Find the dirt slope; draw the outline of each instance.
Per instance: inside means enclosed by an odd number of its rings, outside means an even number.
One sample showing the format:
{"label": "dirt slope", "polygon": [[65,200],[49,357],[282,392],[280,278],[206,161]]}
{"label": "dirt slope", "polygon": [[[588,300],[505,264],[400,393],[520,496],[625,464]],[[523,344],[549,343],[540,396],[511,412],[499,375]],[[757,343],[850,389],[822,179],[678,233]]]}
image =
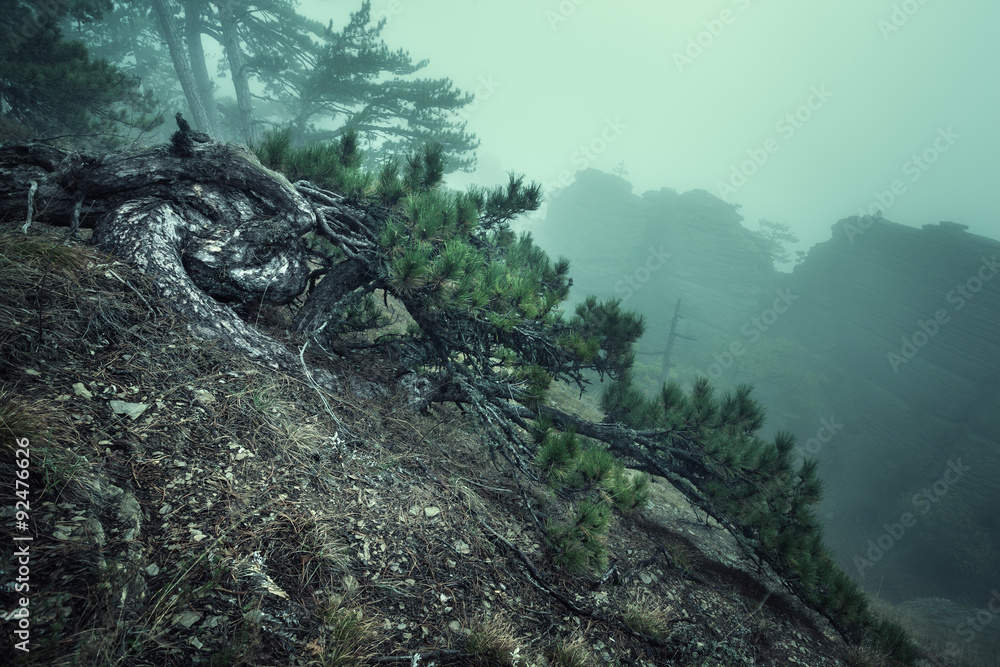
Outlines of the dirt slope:
{"label": "dirt slope", "polygon": [[[3,651],[4,660],[37,665],[349,665],[353,664],[660,665],[810,665],[880,664],[842,643],[824,624],[783,594],[777,582],[746,564],[725,532],[701,521],[671,486],[659,480],[650,508],[616,518],[609,539],[610,571],[570,575],[552,566],[544,536],[544,517],[562,513],[564,503],[550,491],[492,462],[475,428],[457,408],[434,408],[427,416],[412,412],[389,361],[372,352],[325,365],[355,391],[347,395],[321,394],[300,379],[269,371],[188,333],[183,322],[156,300],[147,280],[123,264],[85,248],[51,249],[60,237],[34,229],[35,247],[16,235],[4,236],[0,281],[0,405],[4,425],[3,470],[15,470],[10,433],[30,440],[30,555],[30,652]],[[251,318],[280,338],[286,312],[252,313]],[[7,564],[1,594],[7,611],[18,605]],[[4,525],[14,525],[13,486],[4,482]],[[4,564],[12,563],[12,541],[4,540]]]}

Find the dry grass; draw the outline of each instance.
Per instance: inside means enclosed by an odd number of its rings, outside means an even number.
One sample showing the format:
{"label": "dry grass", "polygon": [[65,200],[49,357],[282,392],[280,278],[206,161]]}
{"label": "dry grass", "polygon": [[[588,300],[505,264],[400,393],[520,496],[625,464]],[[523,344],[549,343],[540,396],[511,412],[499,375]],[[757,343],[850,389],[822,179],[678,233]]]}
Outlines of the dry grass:
{"label": "dry grass", "polygon": [[316,656],[306,664],[318,667],[358,667],[379,654],[374,650],[377,624],[373,619],[366,619],[361,609],[345,608],[338,599],[332,599],[323,612],[323,636],[306,647]]}
{"label": "dry grass", "polygon": [[591,650],[584,639],[580,637],[558,642],[551,647],[547,654],[550,667],[595,667],[597,663]]}
{"label": "dry grass", "polygon": [[466,651],[478,661],[491,665],[500,665],[513,666],[517,664],[523,642],[517,638],[515,626],[507,619],[500,615],[496,615],[475,623],[465,643]]}
{"label": "dry grass", "polygon": [[670,633],[670,622],[672,617],[669,611],[663,608],[661,603],[644,595],[643,598],[627,606],[623,619],[625,625],[635,632],[661,640],[666,640]]}
{"label": "dry grass", "polygon": [[[391,389],[371,397],[323,395],[336,420],[315,391],[294,378],[262,369],[224,349],[191,338],[180,320],[156,300],[145,278],[91,250],[73,248],[67,271],[58,270],[44,243],[23,251],[44,260],[24,260],[22,275],[0,289],[0,370],[9,381],[0,395],[0,425],[38,437],[37,478],[58,480],[34,512],[36,538],[32,574],[47,583],[34,593],[36,663],[152,666],[194,664],[195,660],[218,667],[276,664],[360,665],[377,655],[401,660],[418,652],[441,652],[440,664],[539,664],[543,653],[551,666],[578,667],[596,664],[685,664],[747,608],[746,598],[726,569],[710,570],[701,552],[632,512],[617,519],[608,540],[622,583],[569,576],[553,567],[542,526],[546,513],[565,500],[490,460],[473,421],[453,406],[433,406],[427,416],[409,411],[404,392],[394,392],[395,366],[384,350],[375,349],[338,361],[320,360],[347,383],[353,377]],[[809,635],[812,665],[829,665],[830,640],[788,614],[774,612],[776,641],[766,660],[782,665],[789,626]],[[526,572],[523,555],[552,589],[611,622],[571,613]],[[143,403],[147,410],[136,420],[113,412],[111,400]],[[647,635],[669,638],[670,648],[644,643],[620,626],[624,622]],[[574,410],[592,418],[596,407],[557,387],[557,400],[578,401]],[[667,616],[665,609],[687,612],[684,624]],[[455,632],[471,618],[471,634]],[[671,544],[669,559],[658,547]]]}
{"label": "dry grass", "polygon": [[863,645],[854,647],[849,647],[844,651],[843,656],[846,663],[852,667],[883,667],[890,664],[889,656],[882,652],[873,644],[866,641]]}

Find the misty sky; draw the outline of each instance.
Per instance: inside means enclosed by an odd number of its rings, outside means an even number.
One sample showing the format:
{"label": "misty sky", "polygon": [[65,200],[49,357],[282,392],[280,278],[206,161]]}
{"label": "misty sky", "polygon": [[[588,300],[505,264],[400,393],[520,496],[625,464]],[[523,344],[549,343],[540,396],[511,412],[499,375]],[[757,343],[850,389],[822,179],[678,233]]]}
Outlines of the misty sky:
{"label": "misty sky", "polygon": [[[970,232],[1000,239],[1000,131],[1000,3],[995,0],[846,0],[818,3],[789,0],[730,0],[657,2],[632,0],[372,0],[372,15],[389,19],[383,35],[390,48],[407,48],[415,59],[431,59],[422,75],[451,78],[460,88],[479,94],[468,115],[469,127],[482,140],[477,174],[450,178],[449,185],[500,183],[512,169],[557,191],[561,176],[586,166],[609,171],[622,161],[637,194],[666,186],[682,191],[700,187],[743,207],[741,212],[753,229],[761,216],[789,224],[803,241],[798,250],[827,239],[834,221],[875,205],[889,218],[915,227],[945,219],[970,225]],[[302,0],[302,12],[340,27],[361,3]],[[876,192],[890,192],[895,180],[897,194],[877,200]]]}

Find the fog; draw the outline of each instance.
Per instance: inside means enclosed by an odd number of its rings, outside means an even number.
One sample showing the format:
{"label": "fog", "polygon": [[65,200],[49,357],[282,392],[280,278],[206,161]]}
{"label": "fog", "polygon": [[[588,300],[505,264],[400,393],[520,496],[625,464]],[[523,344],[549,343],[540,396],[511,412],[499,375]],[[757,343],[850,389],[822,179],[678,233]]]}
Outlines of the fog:
{"label": "fog", "polygon": [[[761,609],[772,592],[765,562],[791,593],[829,619],[844,638],[906,659],[907,639],[867,611],[868,599],[932,648],[971,665],[1000,664],[999,606],[1000,570],[1000,168],[1000,0],[715,1],[659,2],[580,0],[319,0],[103,2],[6,0],[0,26],[0,220],[63,224],[93,229],[88,241],[141,268],[200,338],[217,336],[264,365],[304,374],[353,448],[378,445],[384,432],[340,422],[321,390],[335,388],[377,406],[376,417],[411,408],[446,425],[449,432],[413,431],[425,445],[451,447],[466,426],[500,459],[552,488],[532,493],[545,520],[545,556],[557,567],[607,568],[613,506],[669,511],[653,556],[614,580],[622,590],[602,602],[646,608],[620,585],[661,558],[694,574],[703,555],[719,560],[710,585],[730,580]],[[668,637],[667,646],[710,646],[706,662],[730,639],[775,644],[765,625],[706,644],[689,634]],[[507,184],[510,173],[542,185],[542,204],[534,187],[448,192]],[[640,575],[642,600],[662,594],[666,579]],[[657,497],[644,498],[648,478],[623,474],[625,464],[656,476]],[[304,349],[312,353],[330,375],[314,381]],[[439,640],[425,628],[406,648]],[[688,595],[683,614],[701,607],[706,598]],[[748,559],[729,561],[732,537]]]}
{"label": "fog", "polygon": [[[974,0],[948,4],[923,0],[825,3],[737,0],[680,3],[511,0],[505,3],[389,0],[372,2],[372,17],[386,19],[385,43],[430,61],[423,76],[447,77],[477,97],[463,115],[480,140],[477,172],[449,175],[449,185],[501,183],[512,170],[542,183],[550,203],[572,184],[579,169],[621,172],[637,194],[666,187],[682,192],[699,188],[736,205],[751,230],[762,217],[789,226],[801,241],[788,248],[793,254],[831,239],[831,225],[848,216],[876,214],[914,228],[949,220],[968,227],[968,233],[1000,240],[1000,200],[997,196],[1000,102],[998,82],[1000,3]],[[860,252],[827,248],[826,258],[789,282],[796,291],[828,294],[782,318],[773,354],[754,349],[785,384],[752,381],[778,418],[771,427],[790,428],[806,443],[823,423],[847,424],[836,442],[820,453],[821,470],[830,486],[824,514],[828,536],[852,576],[866,577],[857,554],[870,554],[882,520],[890,526],[915,490],[934,483],[948,456],[975,461],[975,478],[996,480],[991,414],[992,386],[969,371],[959,393],[946,388],[967,356],[986,370],[995,363],[995,329],[964,320],[922,360],[928,364],[901,382],[881,366],[882,357],[956,285],[994,244],[976,242],[968,267],[953,249],[911,239],[894,227],[892,239],[866,260]],[[676,351],[676,377],[686,380],[683,365],[725,364],[724,345],[758,310],[739,311],[744,287],[754,284],[754,274],[721,259],[739,256],[738,246],[681,226],[668,232],[676,259],[661,274],[646,273],[647,289],[630,304],[647,317],[646,352],[667,340],[670,314],[662,305],[684,296],[690,342]],[[948,518],[930,519],[865,582],[891,598],[950,596],[975,606],[992,575],[956,566],[958,558],[933,556],[974,539],[957,518],[995,534],[993,482],[968,483],[948,501],[961,508]],[[615,250],[629,245],[625,218],[614,219],[613,187],[596,185],[552,217],[545,206],[522,226],[553,225],[548,240],[565,239],[566,254],[574,258],[579,289],[612,285],[642,260]],[[313,17],[341,26],[355,6],[316,2],[301,7]],[[904,255],[909,265],[884,274],[877,269]],[[711,338],[727,317],[737,322],[727,337]],[[992,318],[991,291],[974,317]],[[982,572],[994,572],[995,562],[983,562]],[[946,434],[926,435],[947,422]],[[665,226],[666,214],[650,214]]]}
{"label": "fog", "polygon": [[[1000,87],[998,83],[1000,4],[989,0],[878,2],[862,0],[817,4],[784,1],[724,0],[682,3],[507,0],[501,3],[464,0],[374,0],[371,16],[386,19],[385,42],[430,62],[420,75],[447,78],[478,97],[466,112],[469,127],[481,140],[477,173],[452,175],[450,185],[501,183],[511,169],[543,183],[550,198],[583,167],[610,171],[622,163],[637,193],[668,186],[681,192],[698,187],[739,205],[749,227],[762,217],[789,224],[802,241],[792,250],[803,250],[830,237],[830,225],[840,218],[879,208],[887,217],[913,227],[948,219],[969,225],[971,233],[1000,238],[996,156],[1000,154]],[[342,26],[356,3],[303,1],[302,13]]]}

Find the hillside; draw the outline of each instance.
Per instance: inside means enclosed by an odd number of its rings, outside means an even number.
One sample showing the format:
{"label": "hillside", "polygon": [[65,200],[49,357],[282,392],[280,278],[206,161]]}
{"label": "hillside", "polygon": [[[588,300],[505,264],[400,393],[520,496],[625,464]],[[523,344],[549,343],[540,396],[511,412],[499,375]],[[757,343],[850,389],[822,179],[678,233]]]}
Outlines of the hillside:
{"label": "hillside", "polygon": [[[997,628],[988,625],[970,632],[969,618],[989,618],[1000,561],[1000,529],[996,514],[999,442],[997,438],[1000,293],[995,280],[998,241],[972,233],[966,225],[945,221],[914,228],[882,218],[848,218],[833,225],[830,239],[814,246],[789,275],[772,270],[754,235],[733,207],[702,190],[679,194],[667,187],[638,196],[622,178],[588,169],[552,203],[536,235],[550,253],[562,252],[584,276],[581,291],[622,298],[645,317],[649,326],[639,345],[639,373],[645,387],[653,392],[663,379],[664,351],[670,348],[670,378],[690,386],[698,375],[708,375],[719,387],[749,382],[769,411],[766,429],[783,428],[797,434],[801,456],[815,457],[826,486],[820,515],[840,565],[871,592],[898,606],[908,626],[961,653],[968,664],[994,664],[997,654]],[[888,531],[908,512],[920,527]],[[650,248],[670,257],[650,271]],[[671,324],[679,301],[678,338],[670,345]],[[621,222],[611,217],[616,207],[627,213]]]}
{"label": "hillside", "polygon": [[[231,350],[200,340],[155,295],[148,280],[129,266],[83,246],[59,247],[60,235],[34,226],[28,236],[4,231],[0,321],[3,374],[4,469],[13,470],[13,436],[30,440],[30,654],[14,654],[18,664],[169,665],[297,665],[402,664],[432,664],[879,665],[874,656],[848,648],[824,623],[784,593],[778,583],[745,562],[723,529],[704,523],[666,482],[658,480],[650,508],[616,516],[608,540],[612,566],[605,572],[570,576],[552,565],[537,510],[557,514],[561,500],[547,489],[491,460],[466,416],[451,407],[413,413],[386,357],[376,349],[337,362],[319,361],[353,390],[335,394],[308,387],[297,378],[252,364]],[[252,321],[282,340],[288,316],[280,309],[256,313]],[[14,609],[17,598],[8,582],[3,594],[5,608]],[[6,485],[3,505],[13,507],[12,487]]]}
{"label": "hillside", "polygon": [[[990,589],[1000,574],[1000,525],[995,509],[1000,489],[1000,349],[1000,283],[995,280],[1000,242],[968,232],[963,225],[943,221],[914,228],[884,219],[849,218],[834,224],[830,240],[815,246],[788,282],[802,298],[775,326],[776,335],[789,337],[807,351],[804,362],[822,370],[830,380],[823,392],[828,414],[835,414],[844,427],[822,453],[825,478],[831,481],[827,502],[837,518],[828,524],[835,541],[858,552],[868,539],[878,539],[882,524],[909,510],[919,516],[923,528],[862,574],[873,581],[884,578],[883,593],[898,602],[914,597],[952,597],[979,608],[991,597]],[[935,489],[926,497],[919,497],[924,487]]]}

